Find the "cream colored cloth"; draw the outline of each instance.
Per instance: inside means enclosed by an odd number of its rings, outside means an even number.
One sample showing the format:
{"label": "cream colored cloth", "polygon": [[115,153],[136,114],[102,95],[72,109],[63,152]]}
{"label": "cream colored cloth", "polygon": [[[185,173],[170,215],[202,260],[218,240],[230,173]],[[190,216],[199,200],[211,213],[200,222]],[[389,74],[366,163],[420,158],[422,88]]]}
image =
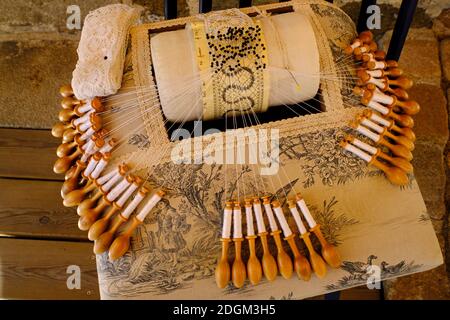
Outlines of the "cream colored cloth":
{"label": "cream colored cloth", "polygon": [[78,55],[78,61],[75,70],[73,71],[72,86],[75,96],[79,99],[86,99],[98,96],[107,96],[116,93],[121,86],[124,62],[125,58],[129,28],[135,23],[139,16],[140,10],[123,4],[115,4],[102,7],[89,13],[85,19],[80,41],[77,51]]}
{"label": "cream colored cloth", "polygon": [[[273,106],[298,103],[314,97],[318,90],[320,79],[319,75],[320,71],[319,55],[314,32],[310,22],[304,14],[294,12],[261,18],[262,27],[267,46],[269,81],[269,106]],[[198,70],[191,30],[187,29],[158,33],[151,38],[151,51],[159,97],[164,114],[169,121],[180,122],[201,119],[203,110],[201,82]],[[297,89],[297,83],[301,86]]]}

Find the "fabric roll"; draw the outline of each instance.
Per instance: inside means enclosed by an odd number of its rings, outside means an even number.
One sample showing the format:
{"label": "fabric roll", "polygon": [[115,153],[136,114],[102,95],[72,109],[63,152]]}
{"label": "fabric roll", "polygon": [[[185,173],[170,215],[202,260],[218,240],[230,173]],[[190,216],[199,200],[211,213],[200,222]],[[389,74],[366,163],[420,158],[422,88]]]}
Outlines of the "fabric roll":
{"label": "fabric roll", "polygon": [[[269,90],[269,107],[299,103],[315,96],[319,88],[320,78],[320,66],[319,55],[314,32],[309,20],[305,15],[297,12],[293,12],[260,18],[259,17],[267,46],[268,66],[265,72],[269,72],[269,84],[265,90]],[[185,29],[160,33],[151,37],[151,52],[156,82],[158,87],[159,97],[164,115],[169,121],[176,122],[190,121],[202,119],[203,110],[202,83],[197,63],[194,42],[192,32],[189,28]]]}

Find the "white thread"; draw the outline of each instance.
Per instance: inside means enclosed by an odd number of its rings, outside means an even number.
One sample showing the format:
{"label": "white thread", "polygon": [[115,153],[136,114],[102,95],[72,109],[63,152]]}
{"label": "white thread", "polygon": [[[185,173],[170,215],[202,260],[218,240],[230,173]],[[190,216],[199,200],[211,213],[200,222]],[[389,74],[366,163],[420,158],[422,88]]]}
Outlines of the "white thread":
{"label": "white thread", "polygon": [[389,109],[386,107],[375,101],[372,100],[366,105],[377,111],[385,115],[389,113]]}
{"label": "white thread", "polygon": [[95,144],[95,142],[91,139],[89,139],[89,141],[85,143],[85,144],[81,146],[81,148],[85,153],[88,152],[89,152],[89,150],[93,149],[93,148]]}
{"label": "white thread", "polygon": [[394,98],[390,96],[383,93],[374,92],[373,94],[373,98],[372,99],[380,103],[390,105],[394,102]]}
{"label": "white thread", "polygon": [[81,123],[79,127],[80,131],[84,132],[90,128],[91,128],[92,124],[91,124],[90,120],[87,122],[83,122],[82,125]]}
{"label": "white thread", "polygon": [[275,220],[273,213],[272,208],[270,203],[265,203],[267,204],[264,204],[265,211],[269,221],[270,228],[272,232],[278,230],[278,227]]}
{"label": "white thread", "polygon": [[366,70],[366,71],[371,77],[378,78],[383,77],[383,75],[384,75],[382,70],[376,69],[378,70]]}
{"label": "white thread", "polygon": [[138,187],[138,185],[134,183],[128,187],[128,189],[122,195],[116,203],[119,207],[123,207],[123,206],[125,203]]}
{"label": "white thread", "polygon": [[349,151],[364,160],[364,161],[369,162],[372,160],[372,156],[371,156],[363,151],[350,144],[347,143],[344,148],[345,150]]}
{"label": "white thread", "polygon": [[230,208],[225,208],[224,210],[224,214],[222,232],[222,238],[225,239],[229,239],[231,235],[231,225],[233,210]]}
{"label": "white thread", "polygon": [[373,54],[371,53],[368,53],[364,54],[369,56],[369,61],[368,62],[374,61],[375,63],[376,60]]}
{"label": "white thread", "polygon": [[102,185],[106,183],[108,181],[119,172],[119,168],[117,166],[115,169],[107,173],[98,179],[97,180],[97,184]]}
{"label": "white thread", "polygon": [[91,101],[93,100],[89,99],[87,100],[86,100],[84,105],[79,106],[77,109],[77,111],[83,114],[83,117],[86,112],[90,112],[94,111],[94,109],[91,103]]}
{"label": "white thread", "polygon": [[316,226],[316,223],[309,210],[303,198],[302,200],[298,200],[297,203],[310,228],[312,228]]}
{"label": "white thread", "polygon": [[81,135],[80,140],[83,141],[87,140],[89,138],[94,134],[95,131],[91,126],[87,131],[82,134],[84,135]]}
{"label": "white thread", "polygon": [[128,219],[131,214],[136,208],[143,199],[144,199],[145,195],[141,194],[143,193],[138,192],[136,196],[134,198],[126,207],[122,212],[121,214],[123,218]]}
{"label": "white thread", "polygon": [[122,178],[124,178],[119,174],[121,173],[116,173],[108,182],[101,186],[101,188],[103,192],[107,192]]}
{"label": "white thread", "polygon": [[358,132],[364,135],[369,138],[375,142],[378,142],[381,138],[379,135],[360,125],[358,125],[356,129]]}
{"label": "white thread", "polygon": [[238,239],[242,238],[243,237],[242,232],[242,215],[241,208],[239,207],[234,207],[233,212],[233,238]]}
{"label": "white thread", "polygon": [[285,238],[288,237],[292,234],[292,232],[290,228],[284,215],[283,211],[281,207],[274,207],[274,210],[281,227],[283,231],[283,234]]}
{"label": "white thread", "polygon": [[384,89],[386,86],[384,80],[380,79],[375,79],[377,78],[370,77],[370,80],[369,78],[368,83],[371,83],[375,85],[381,89]]}
{"label": "white thread", "polygon": [[259,202],[257,203],[253,203],[253,208],[254,210],[257,223],[258,234],[259,233],[265,233],[266,231],[266,229],[262,213],[262,207],[260,203]]}
{"label": "white thread", "polygon": [[246,206],[245,209],[246,214],[247,232],[247,236],[253,236],[255,235],[254,228],[253,217],[253,213],[252,206]]}
{"label": "white thread", "polygon": [[371,120],[375,121],[380,124],[386,127],[390,127],[392,123],[392,122],[386,119],[385,119],[374,113],[372,113],[370,117]]}
{"label": "white thread", "polygon": [[350,46],[352,49],[352,50],[356,49],[356,48],[361,46],[362,44],[363,43],[359,40],[355,40]]}
{"label": "white thread", "polygon": [[374,61],[374,67],[372,68],[370,68],[370,70],[379,69],[383,69],[387,66],[386,65],[383,61]]}
{"label": "white thread", "polygon": [[300,234],[304,235],[307,231],[302,221],[299,213],[296,207],[291,207],[289,208],[293,216],[300,233]]}
{"label": "white thread", "polygon": [[137,215],[136,217],[139,221],[143,222],[146,217],[154,207],[161,199],[162,197],[157,193],[156,193],[152,195],[152,196],[145,205],[140,211]]}
{"label": "white thread", "polygon": [[90,175],[91,178],[93,179],[97,179],[102,172],[105,168],[108,162],[108,161],[103,158],[98,162],[98,163],[94,170],[93,171]]}
{"label": "white thread", "polygon": [[363,150],[370,153],[371,154],[376,154],[378,150],[378,149],[356,138],[355,137],[351,143]]}
{"label": "white thread", "polygon": [[369,120],[370,119],[363,118],[361,122],[361,124],[362,124],[371,129],[377,132],[378,133],[382,133],[384,131],[383,127],[382,127],[375,123]]}
{"label": "white thread", "polygon": [[[74,120],[74,125],[76,126],[87,121],[88,120],[90,120],[90,114],[95,110],[91,109],[88,112],[81,117]],[[79,107],[78,112],[80,109]]]}
{"label": "white thread", "polygon": [[107,200],[112,202],[113,201],[131,184],[125,177],[121,182],[112,189],[106,196]]}
{"label": "white thread", "polygon": [[113,147],[113,145],[109,143],[112,138],[109,138],[101,148],[100,151],[101,153],[105,153],[111,151]]}
{"label": "white thread", "polygon": [[98,163],[98,161],[93,158],[95,157],[92,157],[89,162],[83,173],[84,176],[87,177],[90,175],[97,165]]}

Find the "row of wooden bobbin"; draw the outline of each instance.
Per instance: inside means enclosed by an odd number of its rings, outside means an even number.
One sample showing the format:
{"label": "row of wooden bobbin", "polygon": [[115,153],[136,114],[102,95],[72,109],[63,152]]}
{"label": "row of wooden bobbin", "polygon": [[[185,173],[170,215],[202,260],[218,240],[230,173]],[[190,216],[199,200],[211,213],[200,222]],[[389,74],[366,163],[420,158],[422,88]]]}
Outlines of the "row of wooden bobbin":
{"label": "row of wooden bobbin", "polygon": [[363,31],[345,51],[349,54],[353,54],[355,60],[362,61],[362,65],[357,72],[357,86],[353,89],[353,93],[360,97],[360,102],[368,108],[353,121],[349,124],[361,137],[349,135],[339,144],[346,150],[383,171],[390,182],[396,185],[405,185],[409,183],[408,173],[412,173],[413,168],[410,162],[413,158],[414,142],[416,138],[413,131],[414,121],[412,117],[420,111],[420,105],[415,101],[410,99],[406,90],[413,86],[412,80],[404,76],[396,61],[385,60],[385,51],[377,50],[377,46],[370,31]]}
{"label": "row of wooden bobbin", "polygon": [[[307,281],[311,278],[312,271],[320,278],[326,277],[327,269],[325,261],[334,268],[338,268],[341,264],[340,257],[336,248],[327,241],[321,232],[320,225],[316,223],[301,195],[297,194],[295,199],[288,200],[288,206],[291,213],[299,230],[299,237],[307,249],[308,257],[302,255],[295,240],[295,235],[292,231],[286,218],[282,206],[278,200],[270,202],[270,196],[246,198],[244,202],[247,231],[246,238],[248,242],[249,254],[246,265],[241,254],[244,239],[242,229],[242,209],[239,201],[227,201],[224,210],[221,243],[222,241],[222,252],[219,258],[215,272],[216,282],[219,288],[225,288],[231,280],[234,286],[240,289],[244,284],[247,277],[252,285],[258,284],[264,275],[269,282],[275,280],[279,272],[285,279],[290,279],[294,269],[299,279]],[[276,259],[272,255],[268,242],[269,233],[266,228],[263,211],[269,223],[271,234],[277,248]],[[321,245],[321,255],[316,252],[310,239],[310,233],[314,233]],[[229,245],[232,240],[234,244],[234,260],[230,268],[228,257]],[[256,253],[256,240],[259,236],[262,247],[263,253],[260,261]],[[281,232],[293,255],[293,259],[284,249]],[[298,210],[299,208],[311,231],[307,230]],[[256,218],[257,234],[254,229],[254,217]],[[233,225],[233,236],[231,239],[231,229]],[[282,230],[278,228],[277,220]]]}
{"label": "row of wooden bobbin", "polygon": [[[59,159],[55,162],[54,172],[66,175],[61,191],[63,203],[67,208],[77,206],[77,213],[80,217],[78,221],[78,226],[81,230],[88,231],[88,239],[95,241],[94,252],[99,255],[109,249],[109,257],[114,260],[122,256],[128,251],[130,244],[130,239],[134,231],[144,220],[157,203],[165,195],[162,190],[151,192],[142,179],[130,173],[129,167],[124,163],[112,167],[108,167],[113,149],[116,145],[116,140],[108,136],[108,132],[102,126],[102,122],[99,113],[104,110],[100,99],[96,98],[84,101],[76,99],[70,86],[64,86],[59,90],[63,98],[61,105],[62,109],[59,115],[60,122],[53,127],[52,134],[56,137],[62,138],[62,143],[56,150]],[[135,211],[134,217],[130,218]]]}

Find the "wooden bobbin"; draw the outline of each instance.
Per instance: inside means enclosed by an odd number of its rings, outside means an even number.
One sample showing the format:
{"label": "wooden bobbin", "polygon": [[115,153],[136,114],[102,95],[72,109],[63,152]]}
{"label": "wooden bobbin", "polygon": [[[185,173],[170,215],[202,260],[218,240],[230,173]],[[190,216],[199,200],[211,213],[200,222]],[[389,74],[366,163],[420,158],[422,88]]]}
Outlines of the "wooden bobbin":
{"label": "wooden bobbin", "polygon": [[[74,128],[71,122],[69,123],[65,123],[59,122],[55,124],[54,124],[51,131],[52,136],[56,138],[62,138],[66,130],[72,129],[73,130]],[[65,142],[69,142],[67,141],[62,141]]]}
{"label": "wooden bobbin", "polygon": [[403,158],[409,161],[413,160],[413,156],[410,150],[408,150],[405,146],[391,143],[385,139],[384,139],[382,135],[375,134],[375,133],[362,126],[356,121],[351,121],[350,126],[362,134],[368,137],[372,140],[378,145],[382,145],[386,147],[395,155]]}
{"label": "wooden bobbin", "polygon": [[[74,128],[71,126],[65,130],[64,131],[62,137],[62,142],[64,143],[68,143],[72,142],[77,134],[80,134],[76,128]],[[79,140],[81,140],[81,135],[80,135]]]}
{"label": "wooden bobbin", "polygon": [[416,137],[414,133],[411,128],[405,127],[401,127],[397,126],[393,120],[387,119],[375,113],[374,111],[367,109],[363,111],[363,115],[367,117],[367,118],[379,123],[384,126],[398,134],[405,136],[405,137],[414,142],[416,139]]}
{"label": "wooden bobbin", "polygon": [[372,41],[373,39],[373,34],[369,31],[363,31],[365,32],[361,32],[357,38],[353,41],[351,45],[347,46],[344,51],[345,53],[349,55],[353,53],[355,49],[361,46],[365,43],[368,43]]}
{"label": "wooden bobbin", "polygon": [[93,241],[98,239],[102,233],[106,231],[109,226],[110,221],[116,212],[122,210],[125,203],[131,196],[134,192],[143,182],[141,178],[132,176],[131,175],[126,177],[132,184],[128,188],[122,195],[118,201],[114,201],[112,206],[101,218],[94,222],[92,226],[89,229],[88,236],[89,240]]}
{"label": "wooden bobbin", "polygon": [[398,62],[393,60],[389,60],[385,61],[371,61],[367,62],[367,68],[371,70],[379,69],[396,68],[398,67]]}
{"label": "wooden bobbin", "polygon": [[94,253],[99,254],[107,251],[110,247],[114,239],[115,234],[119,229],[121,225],[128,221],[129,216],[136,208],[149,192],[149,189],[143,186],[140,189],[135,197],[121,212],[121,213],[114,216],[109,227],[106,232],[104,232],[95,240],[94,245]]}
{"label": "wooden bobbin", "polygon": [[256,240],[257,236],[255,235],[251,235],[253,236],[246,236],[247,242],[248,240],[250,255],[249,253],[249,258],[247,262],[247,272],[249,280],[252,285],[256,285],[257,284],[261,281],[262,277],[262,267],[260,262],[257,256],[256,255]]}
{"label": "wooden bobbin", "polygon": [[111,202],[104,196],[103,196],[98,203],[97,206],[92,209],[89,209],[81,212],[81,215],[78,221],[78,228],[83,231],[87,231],[107,207],[111,207],[112,206],[112,202]]}
{"label": "wooden bobbin", "polygon": [[363,43],[369,43],[373,41],[373,34],[370,30],[366,30],[359,33],[358,38],[362,40]]}
{"label": "wooden bobbin", "polygon": [[408,177],[404,171],[396,167],[389,166],[379,161],[378,161],[376,156],[373,156],[371,162],[370,160],[369,165],[372,165],[383,171],[388,178],[392,183],[401,186],[406,185],[410,182],[409,181]]}
{"label": "wooden bobbin", "polygon": [[362,59],[362,55],[365,54],[369,53],[374,52],[376,51],[378,47],[376,43],[377,42],[372,41],[370,42],[365,44],[354,49],[353,54],[356,56],[361,56],[361,60]]}
{"label": "wooden bobbin", "polygon": [[[398,87],[396,88],[392,88],[388,86],[384,92],[386,92],[392,95],[395,95],[398,99],[403,100],[408,100],[409,98],[409,96],[406,90],[403,89]],[[372,91],[379,91],[377,87],[373,84],[372,83],[368,83],[367,85],[366,83],[366,88]]]}
{"label": "wooden bobbin", "polygon": [[81,203],[81,202],[85,197],[88,194],[96,188],[96,184],[91,181],[88,181],[86,185],[80,189],[77,189],[67,193],[63,201],[63,205],[67,207],[71,207],[76,206]]}
{"label": "wooden bobbin", "polygon": [[119,215],[114,216],[109,227],[107,231],[103,233],[95,240],[94,245],[94,253],[99,254],[106,252],[109,248],[113,240],[113,238],[115,234],[121,225],[127,221],[128,219],[123,217],[121,214],[117,214]]}
{"label": "wooden bobbin", "polygon": [[395,79],[390,79],[385,77],[386,81],[388,82],[389,86],[394,86],[399,87],[406,90],[410,89],[413,85],[413,80],[404,76],[401,76]]}
{"label": "wooden bobbin", "polygon": [[89,229],[88,236],[89,240],[94,241],[98,239],[102,233],[104,233],[109,226],[110,219],[113,217],[116,212],[121,210],[123,208],[114,202],[110,208],[107,212],[102,218],[95,221]]}
{"label": "wooden bobbin", "polygon": [[321,245],[321,250],[322,256],[329,265],[334,268],[339,268],[341,265],[341,259],[338,251],[336,247],[327,242],[321,231],[319,223],[315,226],[309,230],[314,233],[318,239]]}
{"label": "wooden bobbin", "polygon": [[[85,215],[85,213],[96,205],[98,201],[102,198],[103,194],[100,189],[96,189],[90,197],[84,199],[77,207],[77,213],[80,217],[84,215]],[[95,180],[94,183],[95,185]]]}
{"label": "wooden bobbin", "polygon": [[347,135],[344,140],[367,152],[389,162],[395,166],[401,169],[407,173],[413,173],[413,167],[410,162],[403,158],[397,157],[392,157],[384,153],[381,149],[373,147],[363,142],[351,135]]}
{"label": "wooden bobbin", "polygon": [[[305,256],[301,254],[295,242],[295,234],[292,234],[284,239],[288,242],[288,243],[294,257],[294,268],[298,278],[308,282],[311,278],[311,266],[308,260]],[[289,208],[293,214],[297,215],[296,219],[301,219],[298,213],[297,208],[293,200],[288,200],[288,204]]]}
{"label": "wooden bobbin", "polygon": [[222,248],[220,257],[218,259],[217,265],[215,271],[215,277],[216,283],[219,288],[225,288],[228,284],[230,280],[231,276],[231,269],[228,260],[228,256],[229,246],[231,241],[230,237],[231,223],[233,211],[233,201],[226,201],[224,212],[224,219],[222,231],[222,236],[221,240]]}
{"label": "wooden bobbin", "polygon": [[263,249],[263,256],[261,261],[264,275],[269,281],[273,281],[276,277],[278,272],[276,262],[270,251],[268,244],[267,237],[268,233],[266,230],[265,224],[262,213],[262,208],[260,199],[257,197],[253,197],[253,207],[257,221],[258,233]]}
{"label": "wooden bobbin", "polygon": [[375,156],[382,159],[387,161],[393,165],[401,169],[406,173],[412,173],[413,171],[413,167],[411,163],[405,159],[400,157],[392,157],[386,154],[379,149]]}
{"label": "wooden bobbin", "polygon": [[322,233],[319,224],[317,224],[311,214],[310,214],[301,194],[297,192],[296,196],[297,204],[299,204],[300,208],[306,219],[310,228],[310,232],[313,232],[319,240],[321,246],[321,250],[322,256],[329,265],[334,268],[339,268],[341,264],[341,260],[340,256],[336,247],[327,242]]}
{"label": "wooden bobbin", "polygon": [[275,280],[278,272],[277,264],[274,258],[270,252],[267,239],[268,232],[258,233],[262,246],[263,250],[262,264],[264,276],[265,276],[267,280],[271,281]]}
{"label": "wooden bobbin", "polygon": [[367,104],[373,100],[385,104],[389,108],[397,107],[401,109],[405,113],[409,115],[413,115],[417,114],[420,110],[420,105],[416,101],[412,100],[402,101],[398,99],[395,95],[391,96],[385,94],[374,90],[366,89],[362,95],[364,100],[362,104]]}
{"label": "wooden bobbin", "polygon": [[374,101],[371,101],[362,97],[361,99],[361,103],[381,113],[387,117],[392,119],[401,126],[404,127],[412,128],[414,125],[414,121],[412,117],[408,115],[404,114],[398,114],[393,110],[395,109],[391,108],[381,105],[381,104]]}
{"label": "wooden bobbin", "polygon": [[369,128],[374,131],[382,137],[386,137],[390,139],[396,143],[396,144],[401,145],[408,149],[410,151],[414,150],[414,146],[415,147],[413,142],[407,138],[403,136],[398,136],[394,135],[390,132],[389,132],[387,127],[380,126],[380,125],[373,122],[369,119],[367,119],[364,115],[360,115],[356,117],[357,123]]}
{"label": "wooden bobbin", "polygon": [[373,61],[378,60],[385,60],[386,56],[386,54],[384,51],[380,50],[375,50],[377,51],[362,54],[362,61],[365,62]]}
{"label": "wooden bobbin", "polygon": [[218,261],[218,263],[215,270],[215,275],[216,283],[219,288],[225,288],[228,284],[230,280],[231,276],[231,269],[228,260],[228,255],[229,247],[231,240],[232,239],[229,239],[221,238],[222,248],[221,255]]}
{"label": "wooden bobbin", "polygon": [[234,245],[235,249],[235,257],[231,270],[231,277],[233,284],[236,288],[241,288],[244,284],[246,277],[246,267],[242,259],[242,255],[241,254],[243,238],[233,238]]}
{"label": "wooden bobbin", "polygon": [[53,171],[57,174],[62,174],[68,171],[72,164],[72,162],[82,155],[83,152],[81,148],[77,147],[76,151],[69,155],[68,156],[64,156],[56,160],[56,161],[53,167]]}
{"label": "wooden bobbin", "polygon": [[136,216],[134,216],[130,222],[126,225],[122,233],[120,233],[118,237],[115,238],[111,245],[109,249],[109,257],[111,260],[115,260],[121,257],[128,251],[130,244],[130,240],[132,235],[137,227],[142,224],[146,216],[154,206],[165,194],[165,191],[159,190],[152,196]]}
{"label": "wooden bobbin", "polygon": [[256,254],[256,240],[257,236],[254,233],[253,224],[252,202],[251,198],[247,198],[243,201],[245,201],[245,206],[247,218],[247,234],[246,238],[248,242],[249,248],[249,257],[247,263],[247,273],[249,280],[252,285],[256,285],[261,281],[262,277],[262,267],[260,262]]}
{"label": "wooden bobbin", "polygon": [[366,153],[360,149],[348,143],[348,142],[344,140],[340,142],[341,147],[350,152],[361,158],[369,164],[374,166],[379,169],[382,170],[390,182],[395,185],[403,186],[408,184],[409,180],[407,174],[401,169],[394,166],[389,166],[377,160],[376,155],[372,156]]}
{"label": "wooden bobbin", "polygon": [[295,234],[291,234],[291,235],[285,238],[285,239],[288,243],[291,250],[294,256],[294,268],[299,279],[301,279],[305,281],[309,281],[311,277],[311,267],[309,262],[307,258],[301,254],[295,242]]}
{"label": "wooden bobbin", "polygon": [[70,97],[74,95],[73,89],[72,89],[71,85],[67,84],[60,87],[59,91],[61,96],[64,97]]}
{"label": "wooden bobbin", "polygon": [[57,156],[60,158],[69,155],[70,152],[73,151],[74,148],[78,146],[81,147],[85,144],[85,141],[82,141],[78,138],[80,138],[80,135],[78,134],[74,136],[74,141],[65,143],[63,143],[60,145],[58,147],[56,151]]}
{"label": "wooden bobbin", "polygon": [[127,226],[123,233],[120,234],[112,243],[109,249],[109,258],[114,261],[121,257],[128,251],[130,243],[130,239],[135,229],[143,222],[140,220],[136,218],[138,217],[133,217]]}
{"label": "wooden bobbin", "polygon": [[74,167],[73,165],[74,170],[71,174],[69,178],[65,180],[62,186],[61,191],[61,197],[64,199],[67,194],[72,191],[78,188],[79,186],[79,179],[82,171],[86,166],[87,165],[83,163],[80,161],[78,159]]}
{"label": "wooden bobbin", "polygon": [[61,106],[63,110],[68,110],[73,111],[73,109],[74,107],[82,104],[82,101],[81,101],[77,99],[72,96],[66,96],[68,97],[63,97],[63,99],[61,101]]}
{"label": "wooden bobbin", "polygon": [[[292,276],[293,266],[291,258],[286,252],[283,247],[280,234],[281,234],[281,230],[276,230],[271,232],[271,234],[274,239],[277,249],[277,256],[278,268],[283,278],[288,279]],[[273,207],[280,207],[279,201],[275,200],[271,203]]]}
{"label": "wooden bobbin", "polygon": [[[310,239],[310,233],[306,229],[303,223],[297,210],[297,206],[291,202],[290,208],[300,232],[300,237],[304,243],[307,248],[312,268],[314,272],[318,278],[324,278],[327,272],[327,268],[325,263],[322,258],[315,250]],[[304,217],[308,220],[308,224],[310,223],[309,221],[312,217],[303,199],[300,194],[296,194],[296,200],[297,204],[301,211]]]}
{"label": "wooden bobbin", "polygon": [[242,227],[242,214],[240,205],[238,201],[235,200],[233,210],[233,229],[234,233],[233,237],[233,241],[235,249],[235,257],[231,269],[231,277],[234,287],[241,288],[244,284],[246,277],[246,267],[242,259],[242,255],[241,254],[243,238],[241,229]]}
{"label": "wooden bobbin", "polygon": [[[59,112],[58,117],[61,122],[68,122],[72,120],[72,118],[82,116],[82,113],[79,112],[77,108],[73,109],[72,109],[66,108],[68,109],[63,109]],[[69,98],[63,98],[66,99],[71,99]]]}

